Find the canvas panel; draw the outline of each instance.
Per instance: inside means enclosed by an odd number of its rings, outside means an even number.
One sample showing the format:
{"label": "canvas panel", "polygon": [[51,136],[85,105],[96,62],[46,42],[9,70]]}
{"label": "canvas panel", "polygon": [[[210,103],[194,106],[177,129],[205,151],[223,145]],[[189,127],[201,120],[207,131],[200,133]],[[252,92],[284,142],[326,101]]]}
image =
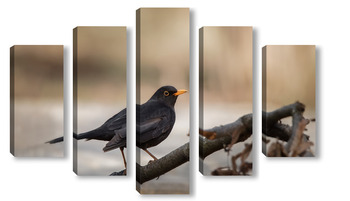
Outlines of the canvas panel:
{"label": "canvas panel", "polygon": [[[178,90],[182,89],[189,90],[189,54],[190,44],[189,40],[190,36],[189,30],[190,16],[188,8],[141,8],[136,12],[137,28],[137,37],[136,41],[137,49],[137,65],[136,104],[145,104],[160,87],[168,85],[174,86]],[[146,149],[159,160],[148,165],[150,160],[154,160],[151,156],[141,149],[137,147],[137,189],[141,194],[189,194],[189,165],[188,161],[189,151],[189,110],[189,97],[190,91],[178,96],[175,106],[176,120],[168,137],[157,145]],[[147,128],[139,126],[136,138],[138,143],[141,138],[138,133],[143,133]],[[137,123],[144,120],[140,110],[136,113]],[[165,157],[179,148],[185,152],[176,153],[169,158]],[[155,111],[161,107],[158,106],[151,110]],[[148,180],[145,177],[151,175]],[[159,173],[160,177],[154,176]],[[169,170],[169,166],[174,168]],[[181,157],[175,160],[177,156]]]}
{"label": "canvas panel", "polygon": [[53,138],[58,137],[63,135],[63,45],[16,45],[10,48],[10,131],[10,150],[13,155],[17,157],[63,157],[64,153],[64,144],[53,146],[45,143]]}
{"label": "canvas panel", "polygon": [[[252,77],[253,61],[253,32],[252,27],[235,27],[231,26],[221,27],[202,27],[199,32],[199,101],[199,126],[200,130],[199,147],[199,164],[200,172],[204,175],[252,175],[252,157],[250,153],[252,146],[252,121],[253,99],[253,81]],[[235,124],[240,124],[243,116],[250,115],[243,126],[235,126]],[[235,140],[233,136],[241,136],[235,141],[244,141],[239,143],[234,143],[229,149],[228,145]],[[225,152],[224,147],[228,148]]]}
{"label": "canvas panel", "polygon": [[[127,50],[126,27],[78,27],[73,30],[73,130],[78,136],[82,134],[100,127],[110,118],[121,111],[126,107],[126,64]],[[125,169],[122,155],[117,148],[111,151],[105,152],[103,150],[109,140],[104,137],[104,131],[98,131],[95,135],[100,135],[102,139],[94,139],[87,141],[85,139],[73,140],[74,147],[73,152],[74,172],[79,175],[84,175],[89,176],[94,175],[107,176],[114,172],[118,172]],[[110,139],[114,136],[113,129],[109,134]]]}

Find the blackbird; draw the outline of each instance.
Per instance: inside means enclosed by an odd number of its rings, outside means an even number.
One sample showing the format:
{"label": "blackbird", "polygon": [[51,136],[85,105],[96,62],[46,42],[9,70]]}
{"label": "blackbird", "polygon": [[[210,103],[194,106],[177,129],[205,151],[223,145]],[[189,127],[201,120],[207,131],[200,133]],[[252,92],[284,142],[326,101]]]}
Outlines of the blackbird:
{"label": "blackbird", "polygon": [[[119,147],[121,151],[124,163],[125,169],[126,167],[126,162],[123,150],[126,146],[126,108],[125,108],[118,113],[107,120],[104,124],[97,128],[93,130],[83,133],[77,135],[77,134],[73,133],[73,137],[78,140],[84,139],[89,140],[95,139],[93,140],[109,141],[115,137],[116,135],[121,136],[121,139],[119,143]],[[63,137],[60,137],[55,139],[46,142],[52,144],[57,143],[63,141]]]}
{"label": "blackbird", "polygon": [[[137,147],[142,149],[147,153],[155,160],[158,159],[148,151],[147,148],[155,146],[167,138],[171,131],[175,122],[175,115],[174,106],[178,96],[178,95],[188,92],[185,90],[178,90],[172,86],[163,86],[157,90],[151,98],[145,103],[141,105],[136,104],[137,119],[136,123],[137,139],[136,137]],[[125,169],[126,167],[126,162],[123,150],[126,148],[126,109],[124,109],[109,119],[102,125],[95,129],[78,135],[73,132],[73,137],[78,140],[83,139],[91,140],[92,139],[105,141],[109,141],[103,149],[104,153],[105,152],[118,148],[120,148],[123,158]],[[63,136],[46,142],[52,144],[63,141]]]}
{"label": "blackbird", "polygon": [[[187,92],[187,90],[178,90],[172,86],[163,86],[157,90],[151,98],[145,103],[141,105],[136,105],[136,145],[147,153],[155,160],[158,159],[146,149],[157,145],[167,138],[171,131],[175,122],[175,115],[174,106],[178,96],[182,94]],[[107,151],[120,147],[120,144],[123,140],[122,136],[116,133],[112,140],[111,139],[102,150]]]}

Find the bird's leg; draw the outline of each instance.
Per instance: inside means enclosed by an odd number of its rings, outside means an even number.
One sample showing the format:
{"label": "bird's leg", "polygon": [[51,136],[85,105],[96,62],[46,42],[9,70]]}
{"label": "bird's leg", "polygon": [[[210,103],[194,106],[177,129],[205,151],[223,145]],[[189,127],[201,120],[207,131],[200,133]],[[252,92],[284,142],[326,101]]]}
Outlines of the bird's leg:
{"label": "bird's leg", "polygon": [[[146,149],[142,149],[151,156],[154,160],[154,161],[159,160],[145,148]],[[150,161],[149,162],[149,163],[153,161],[152,160]]]}
{"label": "bird's leg", "polygon": [[[146,149],[142,149],[151,156],[154,160],[151,160],[147,163],[149,164],[153,162],[154,161],[159,160],[157,158]],[[158,180],[160,176],[159,176],[155,179]]]}
{"label": "bird's leg", "polygon": [[124,148],[120,148],[121,153],[122,155],[125,168],[124,174],[126,175],[127,169],[127,165],[125,157],[124,152],[123,153]]}

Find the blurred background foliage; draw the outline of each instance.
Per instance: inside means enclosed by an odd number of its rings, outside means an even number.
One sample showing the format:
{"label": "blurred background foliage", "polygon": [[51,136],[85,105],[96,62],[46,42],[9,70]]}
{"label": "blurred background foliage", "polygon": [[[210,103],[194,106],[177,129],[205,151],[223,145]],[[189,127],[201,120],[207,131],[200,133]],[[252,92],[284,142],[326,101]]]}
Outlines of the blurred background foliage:
{"label": "blurred background foliage", "polygon": [[315,78],[316,74],[315,67],[315,45],[268,45],[266,48],[266,106],[267,111],[279,108],[279,107],[299,101],[306,104],[306,110],[315,110],[315,85],[316,81]]}
{"label": "blurred background foliage", "polygon": [[77,27],[77,61],[78,101],[94,101],[108,103],[112,103],[118,101],[125,103],[126,95],[126,58],[127,50],[126,27]]}
{"label": "blurred background foliage", "polygon": [[[147,101],[159,87],[166,85],[172,85],[178,89],[189,89],[189,27],[189,9],[185,8],[148,8],[144,9],[142,7],[139,11],[141,16],[140,21],[140,47],[140,59],[140,97],[141,104]],[[184,97],[179,98],[180,103],[181,101]]]}
{"label": "blurred background foliage", "polygon": [[206,102],[224,102],[229,103],[248,102],[252,102],[252,61],[252,27],[203,27],[203,75],[200,79],[203,83],[203,100]]}
{"label": "blurred background foliage", "polygon": [[44,143],[54,137],[63,136],[63,45],[16,45],[11,53],[13,73],[11,76],[11,89],[13,93],[10,98],[14,105],[11,115],[13,117],[11,127],[13,131],[11,139],[11,145],[14,151],[15,156],[28,157],[62,157],[64,152],[63,145],[57,146],[50,146]]}
{"label": "blurred background foliage", "polygon": [[14,60],[14,80],[14,94],[16,98],[21,99],[25,98],[28,99],[63,99],[63,46],[43,45],[16,45],[14,48],[15,59]]}

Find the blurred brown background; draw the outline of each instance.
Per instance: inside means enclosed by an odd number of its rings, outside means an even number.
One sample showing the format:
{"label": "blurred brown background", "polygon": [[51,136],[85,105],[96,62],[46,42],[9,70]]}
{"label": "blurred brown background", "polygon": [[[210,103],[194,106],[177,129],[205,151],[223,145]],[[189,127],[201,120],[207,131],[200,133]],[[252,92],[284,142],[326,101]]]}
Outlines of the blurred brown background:
{"label": "blurred brown background", "polygon": [[[147,101],[159,87],[166,85],[171,85],[178,89],[184,89],[189,90],[189,17],[189,8],[142,8],[137,11],[137,86],[138,93],[136,102],[141,104]],[[168,138],[158,145],[149,149],[156,157],[160,158],[189,141],[187,134],[189,131],[189,95],[191,91],[179,96],[175,105],[176,121],[171,133]],[[141,190],[142,193],[189,193],[189,165],[187,163],[156,179],[143,184]],[[142,165],[147,164],[152,158],[143,151],[137,148],[140,153],[140,158],[136,161]]]}
{"label": "blurred brown background", "polygon": [[126,27],[79,27],[76,29],[78,34],[77,43],[78,43],[77,50],[77,61],[78,101],[95,101],[101,103],[103,102],[108,103],[114,103],[118,100],[125,104],[126,90],[126,31]]}
{"label": "blurred brown background", "polygon": [[305,104],[307,109],[314,110],[315,104],[315,46],[311,45],[269,45],[265,47],[266,49],[266,102],[267,110],[276,109],[273,106],[279,107],[299,101]]}
{"label": "blurred brown background", "polygon": [[[271,111],[298,101],[306,105],[306,108],[304,114],[305,118],[315,118],[315,93],[316,73],[315,64],[316,60],[315,53],[315,45],[268,45],[264,47],[265,59],[266,65],[263,70],[263,76],[266,81],[266,84],[263,83],[263,100],[262,102],[263,110],[267,111]],[[316,145],[316,122],[312,122],[305,127],[308,129],[305,134],[310,135],[310,140],[315,143],[311,148],[314,152]],[[291,118],[282,119],[282,122],[291,125]]]}
{"label": "blurred brown background", "polygon": [[229,103],[236,102],[252,102],[252,31],[252,27],[202,27],[203,35],[203,77],[199,78],[203,81],[204,93],[203,93],[205,102],[225,102]]}
{"label": "blurred brown background", "polygon": [[11,48],[11,76],[11,133],[11,151],[15,156],[28,157],[62,157],[64,153],[63,146],[52,147],[44,143],[56,136],[63,136],[63,45],[16,45]]}
{"label": "blurred brown background", "polygon": [[[126,27],[77,27],[74,31],[75,55],[74,60],[77,73],[74,82],[76,82],[76,89],[77,95],[76,99],[77,103],[77,116],[75,120],[77,124],[77,133],[87,132],[100,126],[111,117],[126,107],[126,54],[127,48],[126,31]],[[123,160],[119,150],[115,150],[105,153],[102,150],[107,142],[94,140],[89,141],[79,140],[74,150],[77,154],[74,162],[77,168],[76,170],[78,175],[96,175],[107,176],[113,172],[124,169]]]}
{"label": "blurred brown background", "polygon": [[[253,46],[253,38],[252,27],[203,27],[200,31],[200,71],[199,75],[200,83],[200,120],[199,124],[200,128],[207,129],[236,121],[240,117],[246,114],[252,113],[252,106],[253,82],[252,78]],[[227,154],[222,150],[209,156],[203,161],[200,159],[203,166],[203,175],[209,175],[215,169],[219,167],[224,167],[231,166]],[[244,143],[239,143],[231,149],[230,155],[234,155],[242,151],[244,147]],[[253,141],[250,137],[245,143]]]}
{"label": "blurred brown background", "polygon": [[140,65],[140,103],[146,102],[157,89],[165,85],[172,85],[178,89],[188,89],[189,83],[189,9],[185,8],[142,8],[137,11],[140,12],[140,41],[139,48],[140,55],[139,59]]}

